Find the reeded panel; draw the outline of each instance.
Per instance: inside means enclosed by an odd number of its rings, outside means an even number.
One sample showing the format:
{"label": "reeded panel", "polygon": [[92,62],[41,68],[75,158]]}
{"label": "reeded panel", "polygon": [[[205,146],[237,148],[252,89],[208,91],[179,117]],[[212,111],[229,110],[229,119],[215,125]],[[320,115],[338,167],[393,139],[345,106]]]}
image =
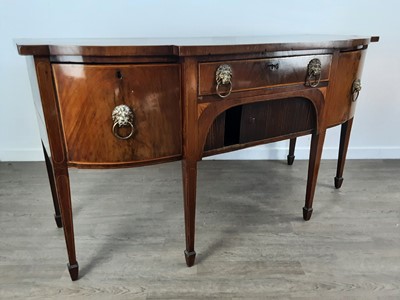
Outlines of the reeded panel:
{"label": "reeded panel", "polygon": [[[181,134],[180,69],[178,65],[171,64],[159,65],[93,65],[71,64],[54,64],[53,68],[67,147],[69,161],[76,164],[101,164],[126,163],[138,161],[148,161],[181,155]],[[123,123],[115,125],[112,116],[114,108],[120,105],[126,105],[131,109],[134,115],[134,123],[124,128]],[[132,136],[124,140],[119,138],[128,136],[133,131]]]}
{"label": "reeded panel", "polygon": [[204,149],[204,151],[214,150],[233,145],[242,145],[246,148],[246,143],[250,143],[273,138],[281,139],[285,139],[287,135],[305,132],[316,128],[316,119],[315,110],[310,100],[299,98],[293,98],[265,101],[237,106],[229,109],[215,119],[209,131]]}
{"label": "reeded panel", "polygon": [[273,100],[271,101],[261,102],[243,106],[241,120],[240,139],[240,143],[245,143],[270,138],[276,137],[309,130],[316,128],[316,115],[312,102],[304,98],[291,98],[289,99]]}

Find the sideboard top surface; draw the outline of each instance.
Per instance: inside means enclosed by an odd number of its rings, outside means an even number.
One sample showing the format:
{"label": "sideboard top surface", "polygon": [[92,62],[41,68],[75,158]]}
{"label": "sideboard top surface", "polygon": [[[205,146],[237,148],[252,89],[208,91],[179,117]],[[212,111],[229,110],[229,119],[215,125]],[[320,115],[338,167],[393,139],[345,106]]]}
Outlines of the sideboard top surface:
{"label": "sideboard top surface", "polygon": [[163,55],[186,56],[209,55],[229,54],[259,52],[288,51],[297,50],[320,49],[349,49],[367,45],[371,42],[379,41],[379,37],[350,36],[342,35],[277,35],[275,36],[248,36],[214,37],[166,38],[122,38],[100,39],[20,39],[15,41],[20,55],[66,55],[89,56],[158,56]]}

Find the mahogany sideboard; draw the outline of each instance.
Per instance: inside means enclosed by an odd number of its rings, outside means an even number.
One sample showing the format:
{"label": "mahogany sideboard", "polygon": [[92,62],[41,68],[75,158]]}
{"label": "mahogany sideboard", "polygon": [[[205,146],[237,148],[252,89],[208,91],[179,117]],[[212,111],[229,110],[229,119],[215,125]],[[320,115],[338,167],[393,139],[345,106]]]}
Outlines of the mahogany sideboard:
{"label": "mahogany sideboard", "polygon": [[268,37],[232,37],[165,39],[43,40],[22,40],[17,42],[19,54],[27,56],[29,71],[55,210],[55,219],[58,227],[63,227],[69,260],[68,267],[72,281],[78,278],[78,264],[76,259],[68,167],[101,168],[132,167],[177,160],[182,160],[186,246],[185,255],[187,266],[193,266],[196,254],[194,248],[197,164],[203,157],[290,138],[288,164],[293,164],[296,137],[312,134],[303,219],[309,220],[313,211],[312,205],[326,129],[341,124],[341,133],[335,187],[340,188],[356,103],[361,89],[360,77],[368,43],[378,41],[379,37],[337,36],[272,36]]}

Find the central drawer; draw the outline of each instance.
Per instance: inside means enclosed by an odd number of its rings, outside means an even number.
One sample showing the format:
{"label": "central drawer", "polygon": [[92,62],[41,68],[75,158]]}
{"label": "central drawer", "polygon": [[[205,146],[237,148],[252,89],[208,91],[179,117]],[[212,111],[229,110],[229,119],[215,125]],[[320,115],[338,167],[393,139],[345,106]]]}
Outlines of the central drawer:
{"label": "central drawer", "polygon": [[[119,164],[150,161],[180,156],[182,152],[182,137],[180,86],[180,69],[178,64],[150,64],[136,65],[132,64],[110,65],[52,64],[65,140],[67,145],[68,161],[73,164],[94,165]],[[113,120],[113,112],[115,108],[122,105],[127,109],[131,118],[124,124],[116,124],[117,117]],[[124,122],[123,110],[119,110],[117,116]]]}
{"label": "central drawer", "polygon": [[232,91],[242,91],[254,89],[265,88],[275,86],[293,84],[305,84],[307,79],[309,62],[317,58],[321,63],[321,70],[320,81],[324,81],[329,80],[330,70],[332,55],[327,54],[325,55],[309,55],[260,59],[226,61],[199,63],[199,95],[207,95],[216,94],[216,74],[217,70],[220,66],[225,64],[229,65],[232,71]]}

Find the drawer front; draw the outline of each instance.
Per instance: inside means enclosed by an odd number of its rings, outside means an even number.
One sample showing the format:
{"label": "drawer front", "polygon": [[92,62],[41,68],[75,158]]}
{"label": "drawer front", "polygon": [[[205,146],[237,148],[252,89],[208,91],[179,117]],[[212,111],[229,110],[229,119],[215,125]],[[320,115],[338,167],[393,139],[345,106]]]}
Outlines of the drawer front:
{"label": "drawer front", "polygon": [[216,86],[217,88],[216,75],[217,70],[221,65],[228,64],[232,71],[232,92],[239,91],[291,84],[305,84],[308,72],[308,66],[311,60],[315,59],[319,59],[321,63],[321,75],[320,80],[325,81],[329,79],[330,68],[332,56],[328,54],[326,55],[311,55],[291,57],[285,57],[264,59],[227,61],[204,63],[199,63],[199,95],[207,95],[216,94]]}
{"label": "drawer front", "polygon": [[[73,163],[92,164],[107,164],[142,161],[149,161],[182,155],[181,134],[180,67],[175,64],[143,65],[93,65],[71,64],[53,64],[53,70],[66,143],[69,161]],[[133,117],[129,123],[114,126],[115,122],[112,117],[112,113],[115,107],[123,104],[127,105],[133,113]],[[125,139],[117,138],[127,136],[132,133],[132,137]]]}

